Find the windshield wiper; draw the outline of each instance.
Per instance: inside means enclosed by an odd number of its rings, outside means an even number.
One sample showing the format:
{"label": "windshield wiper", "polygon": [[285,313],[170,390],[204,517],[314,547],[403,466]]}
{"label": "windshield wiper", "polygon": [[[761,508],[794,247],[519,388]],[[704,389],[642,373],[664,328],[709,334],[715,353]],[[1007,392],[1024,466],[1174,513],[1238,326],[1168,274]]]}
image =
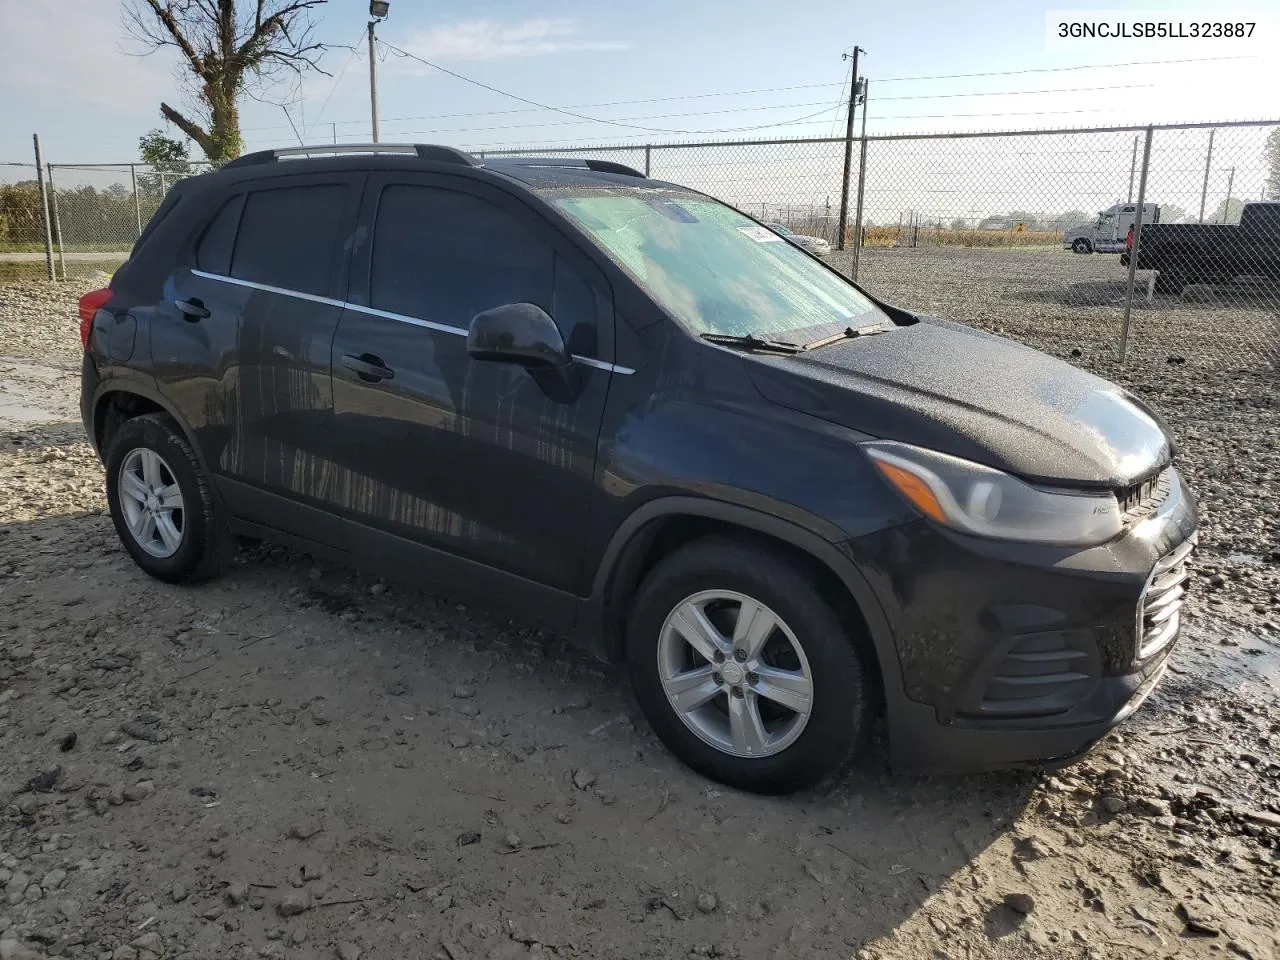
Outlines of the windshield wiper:
{"label": "windshield wiper", "polygon": [[805,344],[801,349],[806,351],[828,345],[842,340],[855,338],[887,332],[891,326],[887,324],[882,323],[860,327],[847,327],[843,332]]}
{"label": "windshield wiper", "polygon": [[800,352],[804,347],[792,342],[767,339],[754,332],[745,335],[735,335],[708,333],[700,334],[701,338],[713,343],[729,346],[738,346],[750,349],[763,350],[788,354]]}

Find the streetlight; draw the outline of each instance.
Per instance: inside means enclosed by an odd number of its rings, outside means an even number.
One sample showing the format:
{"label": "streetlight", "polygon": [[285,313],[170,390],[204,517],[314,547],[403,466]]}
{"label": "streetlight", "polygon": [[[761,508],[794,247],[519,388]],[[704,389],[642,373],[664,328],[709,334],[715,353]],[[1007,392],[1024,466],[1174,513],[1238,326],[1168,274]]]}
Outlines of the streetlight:
{"label": "streetlight", "polygon": [[389,0],[370,0],[369,11],[371,19],[368,25],[368,43],[370,78],[371,117],[372,125],[372,142],[376,144],[379,140],[377,99],[376,50],[375,28],[377,23],[387,17],[389,13]]}

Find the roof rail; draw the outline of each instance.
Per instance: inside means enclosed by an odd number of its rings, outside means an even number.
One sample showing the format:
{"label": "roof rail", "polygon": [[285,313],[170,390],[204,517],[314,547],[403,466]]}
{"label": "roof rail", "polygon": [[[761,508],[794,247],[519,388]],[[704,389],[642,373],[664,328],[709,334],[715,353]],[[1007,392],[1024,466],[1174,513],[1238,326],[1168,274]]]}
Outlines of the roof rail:
{"label": "roof rail", "polygon": [[314,157],[348,154],[390,154],[413,155],[423,160],[472,166],[477,162],[470,154],[452,147],[424,144],[380,144],[328,144],[270,149],[246,154],[224,165],[222,169],[251,166],[275,162],[283,158]]}
{"label": "roof rail", "polygon": [[646,175],[639,170],[623,164],[611,161],[585,158],[565,157],[502,156],[493,158],[493,161],[511,163],[519,166],[536,167],[560,167],[583,168],[598,172],[603,172],[646,179]]}

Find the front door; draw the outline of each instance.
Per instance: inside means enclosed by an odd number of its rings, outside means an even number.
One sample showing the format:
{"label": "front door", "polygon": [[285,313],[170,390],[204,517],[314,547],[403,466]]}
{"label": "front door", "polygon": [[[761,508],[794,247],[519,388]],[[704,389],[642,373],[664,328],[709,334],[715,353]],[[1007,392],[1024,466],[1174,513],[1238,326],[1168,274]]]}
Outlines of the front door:
{"label": "front door", "polygon": [[[588,259],[530,208],[496,188],[457,178],[427,175],[371,176],[360,221],[371,226],[370,243],[354,258],[351,296],[333,341],[334,449],[342,474],[336,493],[338,508],[353,521],[352,546],[384,559],[398,540],[569,592],[581,588],[583,548],[591,509],[597,440],[611,374],[613,307],[608,283]],[[579,367],[579,389],[572,399],[550,397],[522,367],[469,359],[465,336],[473,315],[513,301],[536,303],[555,319]]]}

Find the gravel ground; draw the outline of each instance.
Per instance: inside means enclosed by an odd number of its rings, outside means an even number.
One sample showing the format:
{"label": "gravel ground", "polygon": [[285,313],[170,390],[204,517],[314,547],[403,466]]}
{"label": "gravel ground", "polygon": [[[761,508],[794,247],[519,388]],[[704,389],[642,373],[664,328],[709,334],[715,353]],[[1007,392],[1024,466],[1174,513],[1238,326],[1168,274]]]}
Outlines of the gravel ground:
{"label": "gravel ground", "polygon": [[[891,777],[875,755],[844,782],[822,793],[768,800],[717,787],[681,768],[649,734],[615,672],[502,614],[362,577],[274,547],[245,552],[227,577],[194,589],[151,582],[127,559],[104,513],[101,472],[77,424],[78,353],[73,300],[91,282],[0,288],[0,958],[443,958],[963,958],[1276,957],[1280,952],[1280,658],[1276,645],[1276,387],[1257,368],[1142,360],[1118,374],[1105,356],[1076,358],[1118,378],[1164,412],[1184,446],[1182,466],[1205,499],[1201,560],[1187,627],[1168,678],[1145,708],[1082,763],[1051,776],[1009,774],[954,778]],[[984,323],[1026,328],[1027,307],[991,302]],[[1051,348],[1070,356],[1070,317],[1061,317]]]}

